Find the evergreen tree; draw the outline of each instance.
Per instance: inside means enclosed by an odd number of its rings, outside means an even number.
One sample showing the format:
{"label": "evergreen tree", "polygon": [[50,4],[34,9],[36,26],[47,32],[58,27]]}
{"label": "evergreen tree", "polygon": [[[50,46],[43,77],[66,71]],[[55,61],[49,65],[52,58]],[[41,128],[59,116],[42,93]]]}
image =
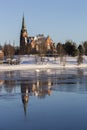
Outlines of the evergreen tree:
{"label": "evergreen tree", "polygon": [[83,43],[84,51],[85,55],[87,55],[87,41],[84,41]]}
{"label": "evergreen tree", "polygon": [[78,51],[76,44],[72,41],[66,41],[66,43],[64,45],[65,50],[67,55],[72,56],[76,56]]}
{"label": "evergreen tree", "polygon": [[82,45],[80,45],[78,46],[79,54],[82,55],[84,54],[84,50]]}

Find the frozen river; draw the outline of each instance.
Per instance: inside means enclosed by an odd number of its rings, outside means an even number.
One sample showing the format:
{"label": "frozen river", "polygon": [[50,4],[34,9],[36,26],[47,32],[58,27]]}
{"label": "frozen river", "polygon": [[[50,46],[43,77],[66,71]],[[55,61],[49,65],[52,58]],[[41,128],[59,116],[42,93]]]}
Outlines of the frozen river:
{"label": "frozen river", "polygon": [[34,70],[16,71],[0,72],[0,130],[53,130],[87,130],[87,69],[64,69],[60,70],[52,69],[48,69],[46,70],[40,70],[32,71]]}

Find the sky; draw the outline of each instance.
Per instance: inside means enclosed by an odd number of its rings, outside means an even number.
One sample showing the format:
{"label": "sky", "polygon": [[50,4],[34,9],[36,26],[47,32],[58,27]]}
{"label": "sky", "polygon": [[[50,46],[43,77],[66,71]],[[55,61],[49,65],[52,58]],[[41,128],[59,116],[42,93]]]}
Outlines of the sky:
{"label": "sky", "polygon": [[27,29],[29,37],[30,36],[34,36],[38,34],[43,34],[46,36],[48,36],[49,35],[55,43],[61,42],[64,43],[68,40],[71,40],[77,43],[77,44],[81,44],[83,42],[87,40],[87,0],[0,0],[0,44],[4,45],[5,43],[9,43],[13,44],[13,41],[16,45],[20,45],[20,32],[22,24],[22,18],[24,13],[26,27]]}

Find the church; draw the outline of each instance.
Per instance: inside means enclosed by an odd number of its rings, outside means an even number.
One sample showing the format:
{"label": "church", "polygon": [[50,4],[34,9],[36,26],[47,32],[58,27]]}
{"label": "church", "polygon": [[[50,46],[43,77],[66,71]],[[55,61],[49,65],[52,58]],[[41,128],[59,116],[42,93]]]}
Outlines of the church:
{"label": "church", "polygon": [[20,34],[20,53],[23,54],[37,54],[41,53],[46,54],[53,54],[55,51],[55,45],[51,38],[50,37],[50,36],[45,37],[43,34],[41,34],[34,36],[28,36],[27,28],[26,28],[24,16],[23,14],[22,22],[22,26]]}

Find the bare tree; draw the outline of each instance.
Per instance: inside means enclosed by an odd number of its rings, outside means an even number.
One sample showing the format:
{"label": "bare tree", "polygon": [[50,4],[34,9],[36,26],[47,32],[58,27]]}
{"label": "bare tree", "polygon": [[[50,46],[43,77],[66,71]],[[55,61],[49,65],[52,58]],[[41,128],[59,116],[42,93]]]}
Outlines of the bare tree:
{"label": "bare tree", "polygon": [[60,58],[60,64],[61,64],[65,65],[66,61],[66,55],[65,51],[64,46],[62,43],[58,43],[56,47],[57,53]]}
{"label": "bare tree", "polygon": [[13,46],[9,44],[5,44],[3,48],[4,54],[6,57],[7,58],[13,58],[14,54],[15,54],[15,50]]}

